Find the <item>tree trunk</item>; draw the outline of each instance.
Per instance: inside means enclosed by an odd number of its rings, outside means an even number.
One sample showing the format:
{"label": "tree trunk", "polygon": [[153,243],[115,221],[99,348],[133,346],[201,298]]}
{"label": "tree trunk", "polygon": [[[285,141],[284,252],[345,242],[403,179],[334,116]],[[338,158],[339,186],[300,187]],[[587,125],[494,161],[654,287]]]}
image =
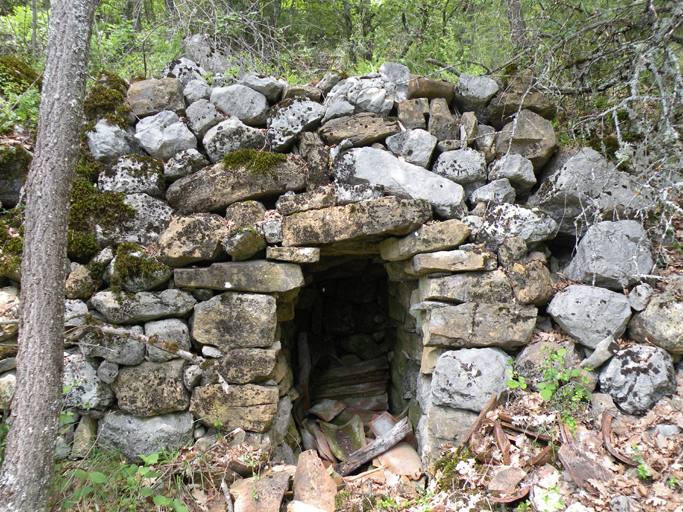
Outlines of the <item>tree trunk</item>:
{"label": "tree trunk", "polygon": [[526,24],[522,12],[520,0],[506,0],[506,11],[510,26],[511,36],[511,41],[514,47],[519,50],[525,49],[528,47],[527,32]]}
{"label": "tree trunk", "polygon": [[78,148],[87,73],[87,62],[95,0],[53,0],[49,26],[47,51],[35,153],[26,183],[27,197],[22,268],[20,330],[16,372],[17,386],[13,400],[11,423],[5,459],[0,478],[0,510],[8,512],[43,512],[49,509],[54,475],[54,452],[61,404],[66,266],[66,237],[69,203]]}

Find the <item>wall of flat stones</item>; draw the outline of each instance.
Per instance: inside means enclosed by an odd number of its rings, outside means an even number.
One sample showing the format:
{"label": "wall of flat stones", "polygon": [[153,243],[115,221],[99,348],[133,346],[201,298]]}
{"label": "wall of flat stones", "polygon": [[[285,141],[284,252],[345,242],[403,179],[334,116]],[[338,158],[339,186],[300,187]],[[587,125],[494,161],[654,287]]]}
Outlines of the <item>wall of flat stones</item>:
{"label": "wall of flat stones", "polygon": [[[683,353],[683,298],[654,291],[647,280],[653,269],[649,240],[639,220],[651,208],[651,190],[588,148],[559,149],[551,123],[555,109],[526,76],[505,83],[486,77],[461,76],[457,84],[411,75],[406,67],[386,62],[377,74],[346,78],[330,72],[315,86],[292,86],[271,77],[247,76],[234,83],[208,85],[196,63],[183,59],[169,63],[163,78],[133,83],[126,98],[134,114],[127,129],[102,119],[86,134],[91,154],[108,166],[96,182],[99,192],[120,192],[137,213],[120,225],[96,225],[97,239],[104,249],[90,261],[72,262],[67,287],[67,330],[80,325],[86,312],[105,324],[125,329],[130,335],[88,335],[65,351],[65,406],[75,411],[73,427],[59,442],[58,456],[79,456],[98,431],[100,444],[121,449],[129,458],[203,438],[213,430],[245,429],[249,441],[291,463],[302,443],[291,415],[301,390],[295,386],[298,361],[297,333],[304,329],[337,338],[344,350],[388,354],[391,377],[389,402],[394,413],[407,406],[425,459],[435,456],[441,443],[453,443],[467,430],[491,395],[505,391],[511,356],[533,388],[545,355],[531,339],[539,329],[561,328],[569,336],[567,360],[593,369],[587,375],[600,396],[628,414],[641,414],[675,390],[673,358]],[[369,264],[386,274],[385,294],[370,299],[381,320],[366,331],[332,332],[345,321],[324,316],[350,314],[349,325],[360,320]],[[124,242],[140,244],[128,257],[155,264],[153,271],[123,279],[117,275],[117,248]],[[18,274],[0,292],[0,319],[18,318]],[[10,397],[15,380],[12,350],[0,363],[0,396]],[[180,349],[217,363],[217,373],[177,356]],[[325,278],[341,269],[330,298],[315,297]],[[261,153],[224,162],[223,158],[245,148],[283,156],[264,160]],[[576,243],[576,252],[565,260],[553,254],[557,241]],[[1,325],[0,342],[9,347],[16,342],[16,325]],[[141,344],[135,335],[154,336],[166,344],[166,351]],[[136,156],[151,156],[163,163],[163,176]],[[351,335],[374,336],[375,345],[352,344]],[[354,304],[349,311],[325,301]],[[315,307],[327,312],[313,320]],[[94,269],[106,268],[101,281]]]}

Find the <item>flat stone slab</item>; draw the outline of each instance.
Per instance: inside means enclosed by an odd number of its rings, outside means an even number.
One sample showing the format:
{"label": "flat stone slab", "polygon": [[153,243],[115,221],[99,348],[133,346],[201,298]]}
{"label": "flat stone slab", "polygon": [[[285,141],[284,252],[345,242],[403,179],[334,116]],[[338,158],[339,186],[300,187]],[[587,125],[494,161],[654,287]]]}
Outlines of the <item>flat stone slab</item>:
{"label": "flat stone slab", "polygon": [[474,272],[441,277],[425,277],[420,279],[419,293],[421,301],[430,300],[450,301],[459,303],[470,302],[495,302],[510,303],[514,302],[514,295],[508,276],[501,270],[495,270],[491,272]]}
{"label": "flat stone slab", "polygon": [[184,316],[189,313],[197,302],[191,294],[177,289],[168,289],[161,292],[141,292],[134,294],[123,293],[120,295],[110,290],[99,292],[93,296],[91,300],[94,308],[104,315],[108,322],[117,324],[142,322],[169,317]]}
{"label": "flat stone slab", "polygon": [[[235,202],[259,198],[263,196],[282,194],[287,191],[304,189],[306,185],[306,165],[300,157],[289,155],[278,155],[277,159],[268,164],[262,163],[260,168],[255,167],[258,162],[250,162],[227,169],[223,163],[202,169],[191,175],[178,180],[168,188],[166,197],[170,205],[181,214],[218,211]],[[268,165],[267,170],[263,165]]]}
{"label": "flat stone slab", "polygon": [[304,286],[303,273],[298,265],[290,263],[276,263],[263,260],[252,260],[254,261],[213,263],[209,268],[183,269],[174,269],[174,278],[176,286],[183,288],[206,288],[216,290],[225,290],[264,293],[286,292]]}
{"label": "flat stone slab", "polygon": [[337,144],[344,140],[349,140],[353,146],[365,146],[377,141],[381,141],[394,134],[400,132],[400,128],[397,121],[385,118],[381,115],[369,113],[361,113],[353,116],[346,116],[331,120],[325,123],[320,130],[321,137],[328,145]]}
{"label": "flat stone slab", "polygon": [[537,309],[532,306],[522,306],[514,304],[490,304],[471,302],[465,304],[435,308],[429,313],[429,320],[423,326],[423,343],[427,346],[443,346],[455,348],[487,347],[492,346],[506,348],[511,348],[526,345],[530,340],[537,320]]}
{"label": "flat stone slab", "polygon": [[283,215],[290,215],[296,213],[314,209],[318,209],[336,206],[336,201],[335,189],[332,187],[320,187],[312,191],[299,194],[286,194],[280,197],[276,204],[277,210]]}
{"label": "flat stone slab", "polygon": [[267,350],[255,348],[242,348],[228,351],[220,362],[217,370],[222,377],[230,384],[244,384],[266,379],[273,373],[280,349]]}
{"label": "flat stone slab", "polygon": [[263,476],[237,480],[230,488],[230,493],[235,500],[234,507],[234,512],[279,512],[284,495],[289,486],[290,474],[285,471],[267,473],[269,474]]}
{"label": "flat stone slab", "polygon": [[275,340],[276,320],[276,302],[274,297],[268,295],[227,292],[200,303],[196,305],[192,333],[192,337],[199,343],[214,346],[224,352],[237,348],[263,348],[271,346]]}
{"label": "flat stone slab", "polygon": [[199,386],[194,389],[190,403],[190,412],[206,426],[213,427],[217,423],[221,424],[224,431],[228,431],[238,428],[255,432],[265,432],[269,427],[277,411],[277,406],[279,398],[279,391],[277,386],[262,386],[251,384],[244,385],[231,385],[226,393],[221,385]]}
{"label": "flat stone slab", "polygon": [[380,254],[385,261],[394,261],[407,259],[419,253],[439,251],[453,249],[465,242],[470,234],[470,228],[459,220],[454,219],[443,222],[439,222],[421,227],[413,233],[403,238],[393,238],[385,240],[380,246]]}
{"label": "flat stone slab", "polygon": [[[404,235],[414,230],[426,222],[431,217],[431,208],[427,202],[416,200],[403,200],[393,197],[387,197],[361,203],[304,212],[283,218],[283,247],[331,244],[342,242],[348,243],[352,242],[364,245],[378,243],[386,235]],[[343,252],[345,246],[338,244],[337,249]]]}
{"label": "flat stone slab", "polygon": [[330,512],[335,512],[335,507],[334,498],[336,494],[337,490],[336,484],[332,478],[327,472],[320,459],[315,451],[303,451],[299,457],[296,472],[294,478],[294,500],[299,501],[325,511]]}
{"label": "flat stone slab", "polygon": [[487,262],[495,258],[491,253],[460,250],[453,250],[451,251],[439,251],[431,253],[422,254],[418,254],[413,257],[412,263],[414,272],[419,275],[437,272],[453,272],[476,271],[486,270]]}
{"label": "flat stone slab", "polygon": [[266,259],[297,263],[314,263],[320,261],[320,248],[306,247],[267,247],[266,252]]}

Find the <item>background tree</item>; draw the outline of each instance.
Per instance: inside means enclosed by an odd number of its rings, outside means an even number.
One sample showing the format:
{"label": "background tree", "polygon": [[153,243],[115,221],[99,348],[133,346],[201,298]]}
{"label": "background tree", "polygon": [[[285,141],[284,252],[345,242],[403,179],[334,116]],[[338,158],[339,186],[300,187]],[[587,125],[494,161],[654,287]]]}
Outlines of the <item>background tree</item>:
{"label": "background tree", "polygon": [[64,330],[63,326],[66,271],[66,237],[69,201],[77,155],[86,79],[87,62],[95,0],[53,0],[49,27],[48,44],[35,152],[26,185],[27,194],[21,294],[22,305],[17,366],[17,386],[13,401],[11,425],[0,482],[0,510],[8,512],[40,512],[48,510],[54,472],[53,460],[61,401]]}

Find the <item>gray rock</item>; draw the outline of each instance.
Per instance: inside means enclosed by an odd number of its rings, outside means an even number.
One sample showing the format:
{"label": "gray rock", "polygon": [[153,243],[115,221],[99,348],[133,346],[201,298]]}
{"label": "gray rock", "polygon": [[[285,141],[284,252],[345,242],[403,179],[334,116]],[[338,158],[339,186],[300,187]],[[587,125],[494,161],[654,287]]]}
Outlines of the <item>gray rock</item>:
{"label": "gray rock", "polygon": [[106,414],[99,424],[98,430],[99,444],[106,449],[118,449],[130,461],[137,461],[140,455],[146,456],[161,450],[175,451],[190,442],[192,438],[193,416],[188,412],[174,413],[150,418],[140,418],[118,411],[114,411]]}
{"label": "gray rock", "polygon": [[596,348],[598,344],[608,336],[612,336],[618,339],[624,332],[631,316],[631,309],[627,298],[623,295],[603,288],[581,285],[570,285],[555,295],[546,310],[560,326],[571,336],[575,338],[582,344],[591,348]]}
{"label": "gray rock", "polygon": [[630,512],[631,510],[630,499],[626,496],[616,496],[610,500],[610,508],[611,512]]}
{"label": "gray rock", "polygon": [[236,117],[231,117],[226,120],[221,122],[209,129],[203,139],[203,144],[211,161],[215,163],[220,161],[224,156],[233,151],[241,149],[252,149],[257,150],[262,149],[265,145],[265,136],[262,131],[245,125]]}
{"label": "gray rock", "polygon": [[599,378],[601,389],[612,397],[617,405],[628,414],[645,414],[663,397],[672,395],[676,389],[674,375],[673,358],[664,350],[657,347],[635,345],[618,352],[600,374]]}
{"label": "gray rock", "polygon": [[478,417],[477,413],[461,409],[431,405],[420,421],[416,433],[418,437],[420,450],[425,466],[431,465],[441,457],[441,445],[451,445],[461,442]]}
{"label": "gray rock", "polygon": [[111,163],[116,160],[120,156],[137,152],[138,146],[132,134],[117,125],[110,125],[107,119],[102,119],[97,123],[93,129],[86,132],[86,137],[89,150],[93,157],[97,160],[104,163]]}
{"label": "gray rock", "polygon": [[490,102],[484,113],[490,124],[499,129],[505,124],[511,121],[512,117],[521,110],[525,109],[537,114],[541,117],[551,121],[555,117],[556,107],[550,101],[537,91],[533,85],[529,76],[520,75],[509,80],[506,88],[498,93]]}
{"label": "gray rock", "polygon": [[176,359],[163,363],[145,362],[137,366],[120,368],[118,376],[112,386],[120,409],[127,413],[140,417],[156,416],[173,412],[186,410],[189,406],[190,395],[183,385],[183,374],[186,361],[182,359]]}
{"label": "gray rock", "polygon": [[199,365],[190,365],[192,364],[186,366],[184,371],[183,378],[183,382],[188,391],[192,391],[195,387],[199,385],[203,374],[203,371]]}
{"label": "gray rock", "polygon": [[[385,116],[389,114],[393,107],[396,100],[396,85],[386,77],[376,73],[357,77],[351,77],[338,83],[332,88],[325,101],[325,106],[329,109],[339,102],[346,102],[354,106],[354,113],[365,112],[376,113]],[[331,118],[327,115],[325,120]]]}
{"label": "gray rock", "polygon": [[94,308],[101,312],[109,322],[119,324],[140,322],[175,316],[184,316],[190,312],[197,301],[187,292],[175,289],[168,289],[161,292],[141,292],[134,294],[125,294],[122,298],[117,294],[109,290],[100,292],[94,295],[91,300]]}
{"label": "gray rock", "polygon": [[591,355],[582,361],[581,360],[580,367],[587,368],[596,369],[603,365],[607,361],[619,350],[619,345],[612,336],[608,336],[596,345],[595,349]]}
{"label": "gray rock", "polygon": [[166,162],[164,166],[164,178],[168,181],[174,181],[193,173],[204,167],[209,165],[208,160],[194,148],[191,148],[180,152]]}
{"label": "gray rock", "polygon": [[282,226],[282,219],[277,219],[275,220],[269,220],[264,222],[261,226],[265,239],[268,244],[278,244],[283,242],[284,236]]}
{"label": "gray rock", "polygon": [[407,99],[408,91],[408,86],[410,81],[411,75],[410,69],[406,66],[402,64],[390,62],[384,62],[379,69],[379,73],[383,74],[392,82],[396,85],[395,101],[403,101]]}
{"label": "gray rock", "polygon": [[191,347],[190,332],[186,322],[180,319],[175,318],[152,321],[145,323],[144,330],[146,337],[157,336],[160,341],[168,343],[170,351],[164,350],[148,345],[147,348],[147,360],[154,362],[164,362],[169,361],[177,357],[173,352],[176,348],[189,351]]}
{"label": "gray rock", "polygon": [[248,226],[262,222],[265,216],[266,210],[265,206],[261,203],[257,201],[244,201],[242,202],[237,202],[230,205],[226,208],[225,217],[226,221],[235,227],[243,227]]}
{"label": "gray rock", "polygon": [[585,283],[617,290],[631,286],[639,281],[645,275],[649,275],[653,267],[653,262],[650,251],[650,242],[642,226],[636,221],[627,220],[615,222],[607,221],[595,224],[589,228],[579,244],[575,256],[565,270],[565,274],[571,279],[581,281]]}
{"label": "gray rock", "polygon": [[499,269],[489,272],[471,272],[456,274],[440,277],[434,277],[426,276],[420,279],[419,286],[419,301],[425,301],[437,300],[460,303],[471,302],[498,303],[514,303],[514,296],[510,281],[505,272]]}
{"label": "gray rock", "polygon": [[240,80],[237,83],[248,87],[264,95],[271,104],[276,103],[280,98],[287,84],[285,81],[277,79],[271,76],[261,76],[254,74],[248,74]]}
{"label": "gray rock", "polygon": [[219,290],[231,290],[260,293],[288,292],[304,285],[303,275],[300,267],[294,264],[269,262],[261,260],[241,262],[216,263],[207,268],[175,269],[174,276],[176,285],[180,287],[197,288],[205,288]]}
{"label": "gray rock", "polygon": [[189,105],[202,99],[207,100],[210,98],[211,88],[205,80],[201,79],[195,79],[188,82],[184,87],[183,94],[188,105]]}
{"label": "gray rock", "polygon": [[156,241],[167,226],[173,212],[172,208],[162,201],[143,193],[125,195],[123,202],[135,211],[135,216],[117,225],[95,226],[97,241],[101,246],[113,244],[117,245],[124,242],[130,242],[142,245],[148,245]]}
{"label": "gray rock", "polygon": [[97,375],[99,379],[103,382],[107,384],[111,384],[115,380],[118,375],[119,365],[110,361],[104,360],[99,366],[97,370]]}
{"label": "gray rock", "polygon": [[216,125],[225,120],[225,116],[211,103],[206,99],[200,99],[188,106],[186,112],[186,117],[189,128],[198,138],[203,139],[207,132]]}
{"label": "gray rock", "polygon": [[464,148],[474,143],[476,136],[478,121],[474,113],[472,112],[466,112],[462,114],[460,121],[460,137],[461,147]]}
{"label": "gray rock", "polygon": [[[145,358],[146,348],[145,344],[137,341],[125,335],[121,336],[104,335],[97,332],[90,332],[83,337],[79,346],[82,354],[87,358],[93,358],[97,357],[102,358],[111,363],[132,366],[137,365],[143,362]],[[133,326],[125,330],[131,333],[141,335],[143,331],[141,326]]]}
{"label": "gray rock", "polygon": [[283,215],[289,215],[308,210],[324,208],[336,205],[336,199],[334,187],[319,187],[309,192],[305,192],[300,194],[295,194],[289,192],[281,196],[276,203],[276,209]]}
{"label": "gray rock", "polygon": [[635,314],[629,325],[631,337],[637,341],[644,343],[649,342],[666,350],[672,354],[683,354],[683,298],[670,292],[653,296],[646,308],[641,312]]}
{"label": "gray rock", "polygon": [[63,386],[72,386],[64,397],[64,407],[102,410],[111,405],[114,395],[110,387],[99,379],[97,375],[97,365],[87,359],[79,353],[64,356],[64,363]]}
{"label": "gray rock", "polygon": [[488,180],[507,178],[518,193],[526,193],[535,185],[537,181],[531,161],[518,154],[508,154],[493,162],[489,169]]}
{"label": "gray rock", "polygon": [[228,232],[221,240],[221,244],[226,253],[232,257],[234,261],[238,261],[245,260],[250,258],[260,251],[266,248],[266,241],[263,233],[254,227],[250,226],[246,227],[236,228]]}
{"label": "gray rock", "polygon": [[482,76],[475,76],[461,73],[455,85],[454,104],[463,112],[477,112],[482,110],[496,94],[499,90],[499,86],[496,81],[488,77]]}
{"label": "gray rock", "polygon": [[373,185],[366,183],[358,184],[354,185],[346,183],[335,183],[335,192],[337,200],[337,204],[341,206],[354,203],[379,199],[384,196],[384,187],[381,185]]}
{"label": "gray rock", "polygon": [[614,218],[634,218],[638,212],[652,207],[652,192],[636,179],[623,172],[615,170],[614,166],[592,148],[582,148],[572,156],[555,172],[544,181],[539,189],[528,201],[529,206],[540,208],[553,218],[560,226],[559,233],[569,237],[581,236],[589,226],[601,220],[610,220]]}
{"label": "gray rock", "polygon": [[402,132],[389,136],[386,140],[387,148],[395,155],[403,158],[406,162],[423,167],[428,168],[432,155],[437,143],[437,138],[425,130],[415,129]]}
{"label": "gray rock", "polygon": [[168,160],[180,151],[191,148],[197,148],[197,139],[173,111],[165,110],[151,117],[142,120],[137,124],[135,138],[149,154],[164,161]]}
{"label": "gray rock", "polygon": [[325,113],[325,107],[319,103],[308,100],[292,100],[294,101],[283,102],[276,106],[268,117],[268,126],[267,137],[272,146],[272,150],[278,152],[283,152],[288,150],[301,132],[311,129],[320,122]]}
{"label": "gray rock", "polygon": [[213,358],[217,359],[221,358],[225,355],[224,352],[217,348],[210,345],[204,345],[202,348],[202,355],[209,358]]}
{"label": "gray rock", "polygon": [[447,100],[443,98],[435,98],[430,103],[428,130],[433,135],[440,141],[459,140],[460,134],[459,125],[456,118],[452,115]]}
{"label": "gray rock", "polygon": [[187,58],[195,62],[207,71],[220,77],[231,65],[239,65],[239,62],[231,58],[230,51],[222,46],[219,40],[214,36],[200,33],[187,38],[183,42],[184,52]]}
{"label": "gray rock", "polygon": [[172,267],[179,267],[201,261],[210,261],[218,259],[223,253],[220,243],[222,237],[228,233],[228,227],[224,218],[213,214],[196,214],[188,216],[175,216],[158,241],[158,260]]}
{"label": "gray rock", "polygon": [[67,299],[65,302],[65,317],[64,327],[67,328],[76,327],[82,325],[86,318],[77,315],[83,315],[88,313],[88,306],[82,300],[72,299]]}
{"label": "gray rock", "polygon": [[432,170],[435,173],[463,186],[466,194],[468,195],[478,188],[485,185],[487,180],[486,163],[483,154],[475,150],[469,149],[461,149],[463,150],[450,151],[440,154]]}
{"label": "gray rock", "polygon": [[387,193],[401,197],[426,200],[430,202],[438,214],[447,218],[459,217],[464,210],[464,191],[460,185],[437,175],[425,169],[399,160],[388,152],[371,148],[359,148],[350,150],[343,154],[334,167],[335,178],[341,183],[380,185],[384,187]]}
{"label": "gray rock", "polygon": [[342,73],[335,70],[330,70],[324,75],[322,79],[318,82],[317,87],[325,94],[329,93],[333,87],[343,79]]}
{"label": "gray rock", "polygon": [[322,101],[322,92],[318,87],[307,85],[287,85],[283,93],[282,99],[285,100],[289,99],[292,100],[298,99],[299,100],[310,100],[318,103]]}
{"label": "gray rock", "polygon": [[185,110],[185,104],[183,94],[183,85],[178,79],[172,78],[163,78],[161,79],[153,79],[134,82],[129,88],[127,94],[127,100],[134,114],[138,117],[143,117],[153,115],[161,112],[165,110],[172,111],[178,114],[183,114]]}
{"label": "gray rock", "polygon": [[470,201],[474,204],[482,202],[488,204],[514,203],[516,195],[515,190],[511,185],[507,178],[493,180],[493,181],[473,191],[470,197]]}
{"label": "gray rock", "polygon": [[165,190],[165,185],[162,172],[163,164],[159,161],[152,158],[133,155],[125,155],[117,159],[111,166],[106,168],[98,177],[97,189],[101,192],[114,192],[127,194],[136,193],[145,193],[153,197],[162,198]]}
{"label": "gray rock", "polygon": [[236,117],[242,122],[251,126],[263,126],[266,122],[266,117],[269,107],[268,101],[264,95],[247,86],[236,84],[231,86],[215,88],[212,92],[210,99],[211,103],[215,104],[218,109],[227,115]]}
{"label": "gray rock", "polygon": [[193,61],[185,57],[181,57],[168,63],[162,72],[162,78],[177,78],[183,86],[187,86],[192,81],[199,80],[205,82],[203,75],[207,74],[203,68]]}
{"label": "gray rock", "polygon": [[495,143],[496,131],[493,127],[479,123],[476,129],[476,138],[474,144],[474,146],[477,150],[482,151],[487,150],[493,147]]}
{"label": "gray rock", "polygon": [[350,116],[354,114],[356,109],[354,105],[346,101],[341,100],[334,103],[327,107],[325,115],[322,120],[322,123],[326,123],[331,120],[346,116]]}
{"label": "gray rock", "polygon": [[529,110],[522,110],[517,116],[515,121],[507,124],[498,135],[495,148],[496,155],[504,155],[510,153],[519,154],[531,161],[535,171],[540,170],[548,161],[558,147],[556,136],[551,122]]}
{"label": "gray rock", "polygon": [[432,404],[468,410],[479,413],[494,393],[499,393],[507,389],[506,381],[510,378],[507,370],[513,371],[509,361],[509,356],[499,349],[495,348],[473,348],[446,352],[439,357],[432,376],[431,392]]}
{"label": "gray rock", "polygon": [[16,388],[16,372],[13,370],[7,372],[0,375],[0,405],[4,408],[10,401]]}
{"label": "gray rock", "polygon": [[486,243],[489,250],[497,250],[505,238],[521,236],[528,245],[554,238],[557,226],[554,220],[541,212],[534,211],[522,206],[505,203],[497,206],[487,212],[474,238],[477,243]]}
{"label": "gray rock", "polygon": [[654,292],[653,288],[648,283],[643,283],[636,286],[629,292],[628,299],[632,309],[639,312],[644,310],[647,306]]}

